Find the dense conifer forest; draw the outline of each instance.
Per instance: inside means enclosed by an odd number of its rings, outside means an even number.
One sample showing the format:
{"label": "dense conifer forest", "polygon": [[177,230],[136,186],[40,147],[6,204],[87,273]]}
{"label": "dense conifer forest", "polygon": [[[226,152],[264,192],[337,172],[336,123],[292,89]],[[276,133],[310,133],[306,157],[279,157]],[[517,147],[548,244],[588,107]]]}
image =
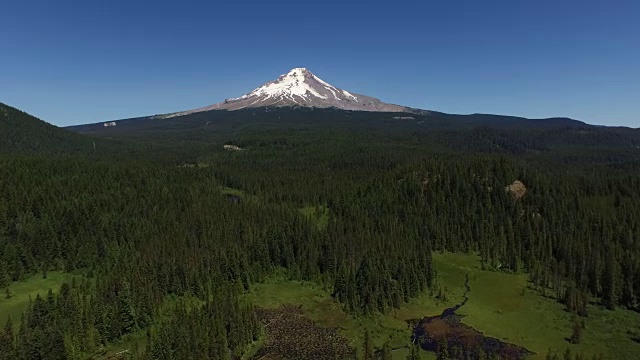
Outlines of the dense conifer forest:
{"label": "dense conifer forest", "polygon": [[[562,121],[542,126],[502,126],[502,119],[444,128],[436,125],[426,128],[415,122],[398,127],[376,114],[353,113],[367,127],[344,122],[344,112],[313,115],[304,110],[296,115],[306,120],[297,125],[269,118],[243,123],[238,119],[205,126],[199,117],[182,119],[190,126],[160,126],[126,130],[93,128],[89,137],[46,125],[17,110],[2,105],[0,171],[0,287],[9,298],[12,284],[37,273],[43,277],[54,270],[83,275],[44,296],[33,297],[20,318],[1,319],[0,359],[83,359],[134,333],[144,333],[144,344],[122,355],[136,359],[238,359],[265,334],[252,304],[243,295],[276,271],[291,279],[312,281],[327,288],[348,314],[359,317],[391,311],[426,292],[440,293],[432,252],[479,253],[482,267],[496,272],[527,273],[534,290],[562,302],[578,319],[589,317],[587,305],[594,302],[612,310],[622,307],[640,312],[640,135],[637,130],[600,128]],[[299,210],[313,207],[316,215],[327,209],[328,221],[322,226]],[[506,189],[517,180],[527,188],[522,195]],[[242,201],[230,201],[227,189],[236,189]],[[432,121],[439,124],[449,119],[441,113]],[[243,150],[224,150],[223,144],[234,144]],[[281,117],[293,115],[271,111]]]}

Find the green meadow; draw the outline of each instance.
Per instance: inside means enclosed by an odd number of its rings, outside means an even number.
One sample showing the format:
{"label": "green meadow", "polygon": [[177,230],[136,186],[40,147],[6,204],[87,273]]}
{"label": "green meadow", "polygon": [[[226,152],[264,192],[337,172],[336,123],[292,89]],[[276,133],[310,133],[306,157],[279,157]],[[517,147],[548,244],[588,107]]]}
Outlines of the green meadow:
{"label": "green meadow", "polygon": [[[375,347],[381,348],[386,341],[394,351],[394,359],[404,359],[409,351],[411,331],[405,320],[437,315],[463,300],[465,274],[469,274],[469,301],[457,313],[464,316],[462,321],[489,336],[524,346],[536,353],[532,359],[544,359],[549,349],[563,352],[567,347],[575,354],[580,353],[590,356],[601,353],[608,359],[636,359],[640,351],[640,345],[632,340],[630,334],[640,327],[640,314],[622,309],[610,311],[594,305],[589,306],[589,316],[584,319],[586,327],[580,344],[571,344],[565,339],[571,336],[574,316],[564,310],[564,306],[553,299],[541,296],[539,292],[528,288],[527,274],[512,274],[482,270],[477,256],[473,255],[446,253],[433,253],[438,272],[438,282],[447,293],[447,301],[442,301],[428,294],[424,294],[388,314],[355,318],[345,313],[337,302],[330,297],[330,290],[311,282],[292,281],[279,277],[273,277],[262,283],[254,285],[248,297],[258,306],[276,308],[284,304],[300,305],[307,316],[321,326],[338,328],[340,334],[348,339],[353,346],[361,350],[365,328],[371,332]],[[423,352],[423,359],[435,358],[434,354]]]}
{"label": "green meadow", "polygon": [[[262,283],[254,284],[246,297],[257,306],[268,308],[277,308],[285,304],[293,304],[301,307],[306,315],[320,326],[336,328],[360,353],[365,330],[370,330],[375,348],[380,348],[387,342],[393,351],[394,359],[404,359],[409,351],[411,330],[405,321],[439,314],[445,309],[462,301],[465,275],[469,274],[469,300],[457,313],[463,316],[462,321],[487,335],[504,341],[521,345],[536,353],[532,359],[544,359],[549,348],[562,353],[568,347],[574,354],[581,353],[590,356],[601,353],[608,359],[636,359],[640,351],[640,344],[632,340],[640,332],[640,314],[622,309],[610,311],[593,304],[589,306],[589,317],[579,319],[584,321],[586,326],[580,344],[571,344],[565,339],[570,336],[575,319],[573,315],[565,311],[563,305],[551,298],[543,297],[538,291],[528,288],[527,274],[512,274],[482,270],[477,256],[464,254],[434,253],[438,285],[446,291],[447,299],[443,301],[426,293],[390,313],[355,318],[344,312],[340,304],[330,296],[330,290],[312,282],[287,280],[283,275],[273,276]],[[7,299],[4,292],[0,300],[0,318],[4,321],[11,316],[17,328],[22,313],[30,301],[38,295],[45,296],[50,289],[56,292],[62,283],[71,281],[74,275],[60,272],[49,272],[46,278],[39,274],[11,284],[11,297]],[[143,333],[138,333],[109,347],[107,353],[113,355],[121,351],[132,348],[134,343],[143,346]],[[259,347],[262,342],[257,342],[247,354],[247,360]],[[425,359],[435,358],[434,354],[422,353]]]}
{"label": "green meadow", "polygon": [[308,219],[314,223],[319,230],[323,230],[327,227],[329,219],[329,209],[325,206],[321,205],[319,206],[310,206],[299,209],[299,212],[303,215]]}
{"label": "green meadow", "polygon": [[22,281],[13,282],[9,287],[11,293],[11,297],[7,299],[5,290],[0,295],[0,322],[3,326],[10,315],[16,328],[19,326],[21,317],[30,300],[34,299],[39,293],[42,297],[46,296],[50,288],[55,294],[64,282],[71,282],[74,275],[67,273],[53,271],[48,273],[45,279],[42,274],[33,275]]}

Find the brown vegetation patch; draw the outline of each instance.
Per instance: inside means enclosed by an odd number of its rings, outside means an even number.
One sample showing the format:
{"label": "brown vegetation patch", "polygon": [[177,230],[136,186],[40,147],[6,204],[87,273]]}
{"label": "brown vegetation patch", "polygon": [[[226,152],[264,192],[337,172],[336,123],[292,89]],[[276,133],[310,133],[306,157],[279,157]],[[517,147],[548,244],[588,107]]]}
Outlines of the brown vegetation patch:
{"label": "brown vegetation patch", "polygon": [[517,180],[511,184],[507,186],[505,190],[511,194],[514,198],[518,199],[522,198],[525,194],[527,190],[525,186],[521,181]]}
{"label": "brown vegetation patch", "polygon": [[304,316],[301,308],[291,305],[286,305],[276,309],[256,308],[256,314],[259,320],[265,327],[267,339],[255,356],[254,359],[336,359],[352,358],[356,352],[348,345],[348,341],[337,333],[336,329],[320,327]]}
{"label": "brown vegetation patch", "polygon": [[423,349],[439,353],[446,353],[452,358],[468,358],[472,359],[489,358],[516,360],[524,359],[533,353],[522,346],[506,343],[497,339],[485,336],[480,332],[469,326],[460,322],[459,315],[440,315],[442,316],[426,317],[421,320],[410,321],[410,325],[416,324],[414,329],[413,340],[418,341]]}

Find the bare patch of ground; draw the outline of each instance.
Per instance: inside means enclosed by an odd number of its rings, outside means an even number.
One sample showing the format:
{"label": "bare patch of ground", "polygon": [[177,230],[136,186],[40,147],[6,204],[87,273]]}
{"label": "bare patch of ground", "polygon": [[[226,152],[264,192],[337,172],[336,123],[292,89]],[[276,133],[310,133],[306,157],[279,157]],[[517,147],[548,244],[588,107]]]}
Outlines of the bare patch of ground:
{"label": "bare patch of ground", "polygon": [[276,309],[256,308],[256,315],[265,328],[267,338],[263,345],[254,356],[253,359],[294,359],[298,360],[313,359],[321,360],[326,359],[339,359],[353,358],[355,350],[349,346],[347,339],[337,333],[337,329],[320,327],[304,316],[303,311],[299,306],[285,305]]}

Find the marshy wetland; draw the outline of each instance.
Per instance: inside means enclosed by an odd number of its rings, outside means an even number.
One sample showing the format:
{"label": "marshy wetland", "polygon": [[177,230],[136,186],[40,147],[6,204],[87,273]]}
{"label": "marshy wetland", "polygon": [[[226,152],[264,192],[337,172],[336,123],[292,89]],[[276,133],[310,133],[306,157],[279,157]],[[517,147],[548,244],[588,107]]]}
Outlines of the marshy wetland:
{"label": "marshy wetland", "polygon": [[[296,321],[304,317],[317,326],[333,331],[361,356],[364,333],[369,328],[375,349],[379,352],[386,343],[391,350],[393,359],[406,359],[413,343],[421,345],[423,359],[435,359],[440,339],[446,337],[449,355],[454,356],[465,348],[472,352],[481,349],[500,358],[517,359],[544,359],[549,349],[562,354],[567,348],[574,354],[582,354],[588,358],[601,353],[606,359],[633,359],[640,350],[640,344],[633,340],[633,331],[640,322],[640,313],[619,309],[612,312],[591,303],[581,344],[571,344],[566,340],[571,334],[574,318],[558,301],[541,295],[539,291],[528,288],[527,274],[512,274],[481,269],[477,256],[472,254],[434,253],[438,273],[438,284],[448,293],[445,299],[428,293],[388,313],[355,318],[344,312],[339,303],[331,297],[329,289],[310,282],[291,281],[278,276],[253,286],[249,298],[260,307],[280,312],[284,309],[294,309]],[[265,326],[264,342],[269,342],[269,327]],[[252,354],[258,353],[261,344],[257,344]],[[334,348],[327,343],[316,347]]]}

